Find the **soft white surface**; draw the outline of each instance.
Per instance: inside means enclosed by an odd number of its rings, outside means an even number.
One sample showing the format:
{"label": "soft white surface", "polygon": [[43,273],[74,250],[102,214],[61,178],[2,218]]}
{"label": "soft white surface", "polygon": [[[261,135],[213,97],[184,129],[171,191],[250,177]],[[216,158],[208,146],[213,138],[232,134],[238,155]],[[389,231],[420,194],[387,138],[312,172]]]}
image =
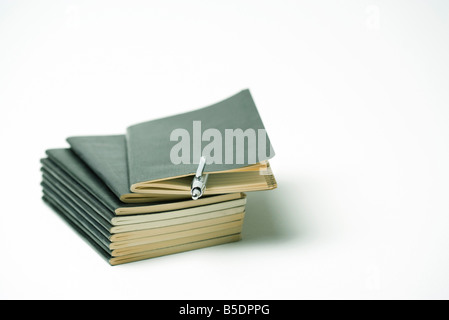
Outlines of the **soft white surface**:
{"label": "soft white surface", "polygon": [[[449,62],[449,4],[445,1],[224,1],[0,1],[0,105],[1,155],[0,162],[2,203],[0,229],[0,298],[274,299],[353,298],[449,298]],[[245,88],[250,88],[277,154],[272,164],[280,188],[272,192],[249,194],[244,240],[240,242],[111,268],[41,201],[39,161],[47,148],[66,147],[65,138],[72,135],[123,133],[128,125],[205,106],[229,96]]]}

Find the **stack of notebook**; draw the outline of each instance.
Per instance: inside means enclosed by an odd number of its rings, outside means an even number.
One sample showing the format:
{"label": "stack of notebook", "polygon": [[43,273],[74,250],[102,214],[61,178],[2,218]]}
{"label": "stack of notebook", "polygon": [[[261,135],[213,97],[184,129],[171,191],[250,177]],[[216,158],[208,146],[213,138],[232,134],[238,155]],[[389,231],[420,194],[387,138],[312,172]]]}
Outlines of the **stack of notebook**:
{"label": "stack of notebook", "polygon": [[[46,150],[47,157],[41,160],[43,199],[105,258],[112,265],[116,265],[240,240],[246,205],[246,192],[273,189],[277,186],[268,161],[274,154],[259,115],[248,90],[244,90],[236,95],[211,106],[171,117],[151,121],[128,127],[125,135],[91,136],[67,138],[70,148]],[[204,171],[205,183],[201,198],[192,200],[192,182],[197,174],[199,159],[202,155],[206,161]],[[229,133],[235,133],[230,141],[217,141],[231,137]]]}

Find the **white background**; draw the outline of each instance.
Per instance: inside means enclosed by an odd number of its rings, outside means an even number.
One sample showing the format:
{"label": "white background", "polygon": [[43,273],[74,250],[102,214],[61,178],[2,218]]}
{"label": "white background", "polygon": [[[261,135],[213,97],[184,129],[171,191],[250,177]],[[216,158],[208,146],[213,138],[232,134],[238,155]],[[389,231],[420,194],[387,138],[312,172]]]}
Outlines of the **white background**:
{"label": "white background", "polygon": [[[241,299],[388,299],[449,298],[449,5],[447,1],[143,1],[0,1],[0,129],[1,133],[0,184],[0,298]],[[72,135],[121,134],[129,125],[212,104],[249,87],[277,153],[272,165],[279,185],[276,191],[250,194],[242,242],[118,266],[110,267],[41,201],[39,161],[47,148],[66,147],[65,138]]]}

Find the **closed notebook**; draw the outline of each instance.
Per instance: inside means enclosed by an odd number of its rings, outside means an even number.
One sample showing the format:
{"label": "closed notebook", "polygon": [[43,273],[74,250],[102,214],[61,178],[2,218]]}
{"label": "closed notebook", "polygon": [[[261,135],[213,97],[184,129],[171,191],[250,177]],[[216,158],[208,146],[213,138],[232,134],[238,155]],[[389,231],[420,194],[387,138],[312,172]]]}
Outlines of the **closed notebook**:
{"label": "closed notebook", "polygon": [[72,150],[109,188],[122,202],[129,203],[146,203],[150,202],[189,199],[191,195],[185,194],[180,195],[161,193],[146,194],[130,192],[130,183],[129,183],[126,139],[125,135],[104,135],[100,136],[80,136],[67,138],[67,141],[70,145]]}
{"label": "closed notebook", "polygon": [[43,167],[43,179],[42,184],[45,194],[50,198],[63,200],[71,206],[74,210],[78,212],[78,216],[83,218],[99,231],[108,234],[131,232],[141,230],[160,228],[164,228],[170,231],[167,227],[178,225],[183,225],[190,224],[190,227],[194,228],[196,222],[203,222],[198,225],[204,226],[212,219],[219,221],[229,221],[242,219],[242,213],[244,213],[246,202],[246,198],[203,206],[157,213],[108,218],[108,217],[97,212],[97,206],[93,205],[96,201],[81,194],[74,189],[70,185],[62,183],[55,179]]}
{"label": "closed notebook", "polygon": [[75,192],[84,200],[101,216],[105,219],[114,222],[120,215],[134,215],[170,211],[191,208],[244,199],[245,195],[240,193],[236,193],[204,197],[198,200],[164,201],[140,204],[123,203],[81,159],[69,149],[51,149],[46,151],[48,158],[41,160],[44,172]]}
{"label": "closed notebook", "polygon": [[[69,149],[54,149],[47,151],[48,158],[41,160],[43,199],[65,220],[87,240],[110,264],[114,265],[231,242],[240,240],[246,201],[245,195],[236,193],[219,196],[206,197],[197,201],[163,202],[147,204],[124,204],[114,194],[84,162]],[[133,209],[133,212],[123,212],[130,215],[117,215],[116,210]]]}
{"label": "closed notebook", "polygon": [[[88,219],[86,219],[86,212],[81,208],[73,204],[69,199],[62,197],[48,189],[48,185],[44,185],[43,195],[47,201],[64,208],[65,213],[74,221],[83,226],[89,236],[100,246],[113,256],[122,255],[175,245],[188,242],[232,234],[236,234],[241,232],[243,220],[237,220],[233,219],[222,222],[223,219],[212,219],[208,220],[209,224],[205,224],[196,228],[189,229],[185,228],[169,232],[160,232],[159,227],[145,229],[146,234],[141,237],[125,240],[111,240],[112,235],[108,233]],[[169,219],[165,222],[171,223],[174,219]],[[181,223],[178,228],[183,226]]]}
{"label": "closed notebook", "polygon": [[242,227],[235,227],[235,224],[224,230],[220,228],[208,233],[185,237],[180,239],[176,238],[164,241],[159,241],[154,244],[150,243],[141,244],[133,250],[133,246],[129,247],[124,247],[114,250],[102,234],[98,232],[91,225],[85,221],[69,206],[63,201],[55,199],[44,192],[43,200],[50,205],[59,216],[63,219],[99,253],[104,258],[112,265],[117,265],[161,256],[165,255],[178,253],[231,242],[239,241],[241,237],[240,231]]}
{"label": "closed notebook", "polygon": [[204,195],[275,189],[277,185],[268,161],[275,155],[262,121],[249,91],[245,90],[218,103],[194,111],[130,126],[127,130],[126,138],[130,191],[140,194],[156,194],[189,195],[192,179],[197,169],[200,157],[204,156],[206,160],[205,174],[209,174]]}

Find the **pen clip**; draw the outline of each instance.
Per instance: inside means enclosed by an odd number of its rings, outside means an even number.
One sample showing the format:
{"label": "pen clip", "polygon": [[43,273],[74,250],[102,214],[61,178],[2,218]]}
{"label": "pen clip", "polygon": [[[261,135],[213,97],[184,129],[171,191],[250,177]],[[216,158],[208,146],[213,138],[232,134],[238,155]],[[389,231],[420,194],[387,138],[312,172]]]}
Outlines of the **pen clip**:
{"label": "pen clip", "polygon": [[205,189],[208,177],[208,174],[207,174],[203,176],[203,172],[206,164],[206,160],[205,157],[201,157],[200,160],[197,170],[192,182],[191,187],[191,195],[193,200],[196,200],[200,198],[203,194],[204,190]]}

